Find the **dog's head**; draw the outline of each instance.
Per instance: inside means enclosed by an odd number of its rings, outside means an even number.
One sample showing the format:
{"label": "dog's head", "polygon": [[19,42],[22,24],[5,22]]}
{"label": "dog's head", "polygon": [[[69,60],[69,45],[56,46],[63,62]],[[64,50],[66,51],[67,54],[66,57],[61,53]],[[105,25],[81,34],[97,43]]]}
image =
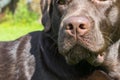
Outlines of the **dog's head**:
{"label": "dog's head", "polygon": [[[105,54],[102,53],[111,45],[117,41],[120,37],[120,0],[41,0],[41,7],[43,15],[42,22],[45,27],[45,31],[48,32],[52,32],[52,35],[57,34],[58,48],[59,52],[64,56],[68,63],[72,63],[73,64],[77,63],[82,60],[91,60],[92,64],[94,64],[94,62],[98,56],[103,57]],[[97,60],[99,61],[97,62],[103,62],[101,61]]]}

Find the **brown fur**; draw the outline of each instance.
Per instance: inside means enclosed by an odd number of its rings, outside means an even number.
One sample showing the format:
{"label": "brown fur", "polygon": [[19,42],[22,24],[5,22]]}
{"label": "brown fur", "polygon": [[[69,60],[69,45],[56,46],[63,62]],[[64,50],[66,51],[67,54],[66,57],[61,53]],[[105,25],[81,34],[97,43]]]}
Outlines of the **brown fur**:
{"label": "brown fur", "polygon": [[[110,70],[110,76],[115,77],[119,77],[119,69],[116,69],[116,67],[119,67],[119,61],[118,57],[120,52],[119,53],[120,47],[119,49],[120,41],[119,43],[120,35],[120,4],[120,0],[103,0],[105,1],[97,0],[53,0],[49,0],[47,4],[47,1],[45,4],[44,0],[43,0],[41,6],[42,6],[43,16],[43,25],[45,26],[45,30],[56,40],[57,38],[58,45],[58,49],[61,55],[62,54],[65,58],[68,64],[74,64],[78,63],[82,60],[86,60],[91,64],[95,66],[97,66],[103,63],[105,66],[107,65],[111,68],[107,68],[109,73]],[[76,36],[75,38],[71,31],[70,33],[73,35],[69,35],[68,30],[66,30],[66,23],[65,25],[66,20],[68,20],[72,17],[87,17],[91,25],[91,29],[84,35],[80,36],[80,33],[76,34],[77,38]],[[115,67],[109,66],[113,64],[113,65]],[[57,33],[59,34],[57,35],[53,35]],[[114,57],[112,56],[116,55],[116,57]],[[115,73],[111,73],[111,71],[112,71]],[[111,64],[108,65],[108,62],[109,63]],[[110,62],[111,60],[112,62],[112,63]],[[118,79],[119,80],[120,80],[120,78]]]}
{"label": "brown fur", "polygon": [[[97,0],[64,0],[51,0],[41,0],[41,7],[43,16],[42,20],[43,26],[44,24],[45,30],[43,31],[33,32],[18,39],[14,41],[4,42],[0,42],[0,80],[112,80],[110,76],[115,79],[119,79],[119,59],[120,39],[119,41],[120,35],[120,26],[119,28],[120,22],[120,15],[119,17],[120,11],[120,1],[118,0],[109,0],[105,1]],[[78,36],[72,36],[67,32],[66,31],[65,25],[65,21],[70,19],[70,17],[74,17],[74,16],[79,18],[81,16],[86,18],[87,16],[87,21],[90,23],[91,27],[87,33],[81,36],[79,31],[76,35]],[[88,44],[86,46],[86,43],[90,43]],[[64,2],[59,2],[59,1],[63,1]],[[73,31],[73,33],[76,33],[76,32]],[[70,64],[74,64],[75,65],[70,65]]]}

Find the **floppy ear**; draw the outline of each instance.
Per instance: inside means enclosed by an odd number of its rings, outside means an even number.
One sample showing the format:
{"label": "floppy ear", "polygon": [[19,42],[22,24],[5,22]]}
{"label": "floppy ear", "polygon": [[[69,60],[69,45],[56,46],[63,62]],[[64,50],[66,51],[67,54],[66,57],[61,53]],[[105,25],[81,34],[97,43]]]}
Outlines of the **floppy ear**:
{"label": "floppy ear", "polygon": [[46,32],[50,30],[51,25],[50,20],[50,10],[51,4],[51,0],[41,0],[40,5],[41,5],[42,17],[42,23],[45,29],[44,29]]}

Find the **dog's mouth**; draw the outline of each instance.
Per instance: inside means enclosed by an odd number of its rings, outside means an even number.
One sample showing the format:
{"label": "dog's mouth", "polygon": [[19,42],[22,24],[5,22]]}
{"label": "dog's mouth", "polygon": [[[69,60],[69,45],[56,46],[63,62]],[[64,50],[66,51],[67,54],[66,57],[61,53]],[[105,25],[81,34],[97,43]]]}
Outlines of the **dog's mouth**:
{"label": "dog's mouth", "polygon": [[97,53],[93,52],[88,49],[83,47],[84,46],[78,45],[73,46],[68,52],[67,52],[63,54],[65,58],[67,63],[71,65],[76,64],[83,60],[85,60],[91,64],[92,65],[97,66],[103,63],[105,55],[104,50]]}
{"label": "dog's mouth", "polygon": [[63,53],[66,55],[64,55],[66,60],[68,64],[76,64],[80,62],[78,61],[80,61],[89,57],[90,57],[90,52],[88,50],[84,50],[86,49],[81,46],[75,45],[74,47],[70,49],[67,53]]}

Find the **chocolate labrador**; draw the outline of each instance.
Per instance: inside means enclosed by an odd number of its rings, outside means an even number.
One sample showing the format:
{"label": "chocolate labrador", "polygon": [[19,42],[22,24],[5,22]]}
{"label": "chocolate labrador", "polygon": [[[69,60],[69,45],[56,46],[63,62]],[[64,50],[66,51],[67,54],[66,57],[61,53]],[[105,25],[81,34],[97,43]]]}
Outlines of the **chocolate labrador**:
{"label": "chocolate labrador", "polygon": [[[14,41],[6,42],[1,42],[0,45],[0,80],[112,80],[111,78],[112,76],[115,80],[117,75],[119,78],[119,72],[117,72],[119,67],[118,63],[119,59],[120,45],[119,47],[120,29],[120,14],[120,0],[41,0],[41,8],[43,16],[42,18],[42,22],[44,26],[44,31],[38,31],[30,33]],[[116,64],[114,64],[109,60],[111,60]],[[109,73],[111,77],[108,76]],[[117,69],[116,71],[113,69]]]}

